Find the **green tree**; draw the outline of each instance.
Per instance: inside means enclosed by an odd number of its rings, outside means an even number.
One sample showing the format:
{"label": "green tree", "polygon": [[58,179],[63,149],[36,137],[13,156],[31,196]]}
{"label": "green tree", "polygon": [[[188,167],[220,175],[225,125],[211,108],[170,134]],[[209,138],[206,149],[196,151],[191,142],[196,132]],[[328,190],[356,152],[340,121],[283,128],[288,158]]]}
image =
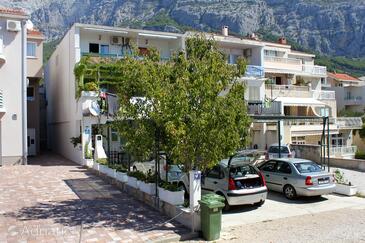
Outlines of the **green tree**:
{"label": "green tree", "polygon": [[227,157],[238,149],[244,147],[247,142],[248,130],[251,121],[247,115],[244,97],[245,86],[240,78],[245,72],[245,61],[241,58],[236,66],[227,64],[226,56],[219,51],[214,40],[207,39],[199,35],[186,39],[186,51],[178,53],[169,61],[161,62],[158,52],[152,49],[144,58],[136,58],[137,52],[119,61],[101,61],[95,62],[90,59],[83,59],[75,68],[76,80],[80,87],[86,82],[97,82],[100,86],[107,85],[113,89],[118,94],[121,109],[113,125],[126,140],[126,148],[132,155],[142,158],[147,158],[157,151],[163,150],[174,163],[183,164],[187,170],[195,167],[202,169],[213,166],[220,160]]}

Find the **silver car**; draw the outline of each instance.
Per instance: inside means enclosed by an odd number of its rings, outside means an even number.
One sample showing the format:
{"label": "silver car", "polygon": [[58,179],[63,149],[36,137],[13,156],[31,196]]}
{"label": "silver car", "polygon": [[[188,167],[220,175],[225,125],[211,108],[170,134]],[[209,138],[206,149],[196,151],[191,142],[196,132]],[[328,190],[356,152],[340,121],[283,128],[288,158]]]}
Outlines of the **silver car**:
{"label": "silver car", "polygon": [[319,165],[309,160],[294,158],[281,158],[279,159],[273,159],[266,162],[259,167],[262,173],[264,174],[268,189],[274,191],[283,192],[288,199],[293,199],[297,196],[318,196],[332,193],[335,188],[335,181],[333,175],[321,169]]}
{"label": "silver car", "polygon": [[265,181],[263,176],[257,168],[249,164],[250,158],[244,153],[239,153],[230,158],[221,161],[218,165],[207,171],[203,172],[202,179],[202,193],[215,193],[225,197],[226,201],[226,210],[233,205],[239,205],[252,204],[260,206],[265,202],[267,195],[267,190]]}

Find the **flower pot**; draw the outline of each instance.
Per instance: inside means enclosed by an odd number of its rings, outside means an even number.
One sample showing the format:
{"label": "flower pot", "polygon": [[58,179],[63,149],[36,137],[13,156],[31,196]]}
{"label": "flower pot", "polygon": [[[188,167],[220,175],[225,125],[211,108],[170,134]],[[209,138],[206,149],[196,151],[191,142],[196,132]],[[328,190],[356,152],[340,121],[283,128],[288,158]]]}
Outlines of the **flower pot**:
{"label": "flower pot", "polygon": [[89,168],[93,168],[94,160],[92,159],[83,159],[83,165],[89,167]]}
{"label": "flower pot", "polygon": [[352,186],[341,184],[336,184],[336,187],[334,192],[338,194],[349,196],[354,196],[357,192],[357,187],[353,185]]}
{"label": "flower pot", "polygon": [[128,179],[127,184],[132,187],[136,189],[138,189],[138,188],[140,181],[137,180],[137,178],[129,176],[128,175]]}
{"label": "flower pot", "polygon": [[104,174],[112,178],[115,178],[115,170],[111,168],[108,167],[108,166],[100,164],[99,167],[99,171]]}
{"label": "flower pot", "polygon": [[99,163],[95,162],[93,162],[93,164],[92,168],[97,171],[99,171]]}
{"label": "flower pot", "polygon": [[156,188],[154,183],[146,183],[142,181],[141,181],[139,185],[139,188],[141,191],[150,195],[154,195],[155,193],[155,188]]}
{"label": "flower pot", "polygon": [[159,197],[161,200],[173,205],[180,205],[184,204],[184,191],[169,191],[162,188],[158,187]]}
{"label": "flower pot", "polygon": [[126,183],[128,180],[128,178],[127,173],[122,172],[118,172],[118,170],[115,175],[116,180],[120,182]]}

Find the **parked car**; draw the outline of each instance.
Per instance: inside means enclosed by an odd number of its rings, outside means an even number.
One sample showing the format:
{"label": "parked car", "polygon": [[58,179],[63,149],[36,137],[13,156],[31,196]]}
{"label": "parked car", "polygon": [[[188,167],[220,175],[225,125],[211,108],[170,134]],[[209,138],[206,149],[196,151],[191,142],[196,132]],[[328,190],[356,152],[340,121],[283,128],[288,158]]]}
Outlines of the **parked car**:
{"label": "parked car", "polygon": [[265,156],[266,160],[270,159],[279,158],[279,150],[280,152],[280,158],[294,158],[295,156],[295,151],[291,149],[290,145],[288,144],[284,144],[280,145],[280,151],[279,148],[279,144],[274,144],[270,145]]}
{"label": "parked car", "polygon": [[297,196],[318,196],[331,193],[335,190],[335,181],[333,175],[323,170],[319,165],[312,161],[298,158],[281,158],[279,159],[273,159],[266,162],[259,167],[260,170],[265,177],[268,189],[274,191],[283,192],[288,199],[293,199]]}
{"label": "parked car", "polygon": [[[260,206],[265,202],[267,195],[267,190],[264,177],[256,167],[250,164],[251,161],[246,153],[238,153],[228,159],[221,160],[219,164],[206,171],[202,172],[201,187],[202,185],[202,194],[213,192],[224,197],[225,199],[225,210],[228,210],[231,205],[239,205],[252,204]],[[189,189],[188,185],[189,185],[186,173],[182,178],[182,182],[181,186],[186,190]]]}

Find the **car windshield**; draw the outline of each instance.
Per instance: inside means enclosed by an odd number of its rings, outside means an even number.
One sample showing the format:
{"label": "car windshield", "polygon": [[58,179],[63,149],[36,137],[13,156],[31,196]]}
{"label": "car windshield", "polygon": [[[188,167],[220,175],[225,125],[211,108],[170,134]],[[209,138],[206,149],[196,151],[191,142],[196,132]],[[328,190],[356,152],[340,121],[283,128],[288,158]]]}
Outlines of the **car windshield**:
{"label": "car windshield", "polygon": [[313,162],[301,162],[297,163],[294,163],[295,166],[300,173],[305,173],[318,172],[322,171],[321,167],[317,164]]}
{"label": "car windshield", "polygon": [[241,164],[243,165],[238,165],[231,167],[230,168],[230,178],[236,178],[243,177],[247,175],[256,175],[257,173],[253,167],[245,164]]}
{"label": "car windshield", "polygon": [[238,155],[237,155],[231,159],[230,164],[231,165],[239,165],[247,163],[249,163],[255,160],[255,156],[252,154],[240,154]]}
{"label": "car windshield", "polygon": [[[269,153],[279,153],[279,146],[271,146],[269,149]],[[287,146],[280,146],[280,149],[281,153],[289,153],[289,150]]]}

